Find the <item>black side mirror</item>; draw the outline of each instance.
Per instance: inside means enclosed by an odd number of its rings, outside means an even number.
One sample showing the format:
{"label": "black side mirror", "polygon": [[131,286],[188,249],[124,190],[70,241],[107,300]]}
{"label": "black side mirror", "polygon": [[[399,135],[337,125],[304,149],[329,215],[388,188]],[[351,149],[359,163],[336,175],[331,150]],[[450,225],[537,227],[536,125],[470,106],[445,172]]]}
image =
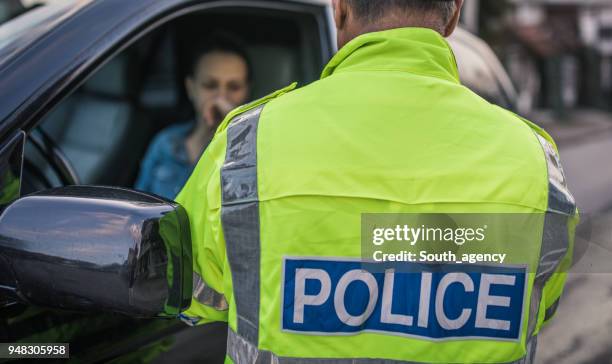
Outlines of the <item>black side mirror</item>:
{"label": "black side mirror", "polygon": [[111,311],[139,317],[174,316],[189,307],[192,291],[192,263],[190,229],[186,213],[180,205],[148,194],[124,189],[104,187],[70,186],[37,193],[19,199],[6,208],[0,216],[0,304],[15,300],[44,307],[89,312]]}

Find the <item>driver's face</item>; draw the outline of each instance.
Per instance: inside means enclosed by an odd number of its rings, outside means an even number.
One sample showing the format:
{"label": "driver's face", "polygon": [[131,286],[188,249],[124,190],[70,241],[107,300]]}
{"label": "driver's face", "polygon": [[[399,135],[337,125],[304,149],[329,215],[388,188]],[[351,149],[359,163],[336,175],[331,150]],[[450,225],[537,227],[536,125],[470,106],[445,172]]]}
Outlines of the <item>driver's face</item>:
{"label": "driver's face", "polygon": [[230,105],[234,107],[241,105],[246,101],[249,93],[248,68],[244,59],[236,54],[219,51],[214,51],[202,56],[196,66],[194,76],[187,79],[187,89],[197,115],[199,121],[204,121],[211,128],[218,126],[219,120],[209,120],[207,109],[216,104],[223,105]]}

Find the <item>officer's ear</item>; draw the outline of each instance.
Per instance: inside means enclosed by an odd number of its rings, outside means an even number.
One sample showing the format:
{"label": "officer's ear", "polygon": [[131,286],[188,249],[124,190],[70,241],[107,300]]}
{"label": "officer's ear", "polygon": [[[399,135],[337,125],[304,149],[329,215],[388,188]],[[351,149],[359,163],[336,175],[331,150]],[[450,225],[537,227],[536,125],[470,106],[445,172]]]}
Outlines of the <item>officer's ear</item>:
{"label": "officer's ear", "polygon": [[339,30],[344,29],[346,25],[346,21],[348,13],[347,5],[346,1],[342,0],[333,0],[332,2],[334,13],[334,19],[336,24],[336,28]]}
{"label": "officer's ear", "polygon": [[456,7],[455,5],[455,10],[452,17],[450,21],[446,26],[444,32],[444,37],[449,37],[453,33],[457,26],[460,19],[461,11],[464,1],[465,0],[454,0]]}
{"label": "officer's ear", "polygon": [[350,12],[351,10],[347,0],[333,0],[334,16],[337,32],[337,40],[338,48],[341,48],[353,38],[359,34],[355,32],[357,30],[350,28],[355,28],[355,24],[351,24],[351,14]]}

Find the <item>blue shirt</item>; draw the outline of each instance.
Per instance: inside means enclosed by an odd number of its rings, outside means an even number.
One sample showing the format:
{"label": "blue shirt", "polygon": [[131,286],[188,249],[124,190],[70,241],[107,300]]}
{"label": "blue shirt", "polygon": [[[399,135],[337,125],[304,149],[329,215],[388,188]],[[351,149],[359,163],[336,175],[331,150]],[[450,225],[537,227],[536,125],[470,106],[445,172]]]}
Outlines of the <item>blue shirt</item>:
{"label": "blue shirt", "polygon": [[189,122],[171,126],[159,132],[153,140],[141,164],[141,168],[139,176],[135,185],[135,189],[155,194],[170,199],[174,199],[190,176],[195,166],[190,163],[185,145],[185,141],[194,126],[193,122]]}

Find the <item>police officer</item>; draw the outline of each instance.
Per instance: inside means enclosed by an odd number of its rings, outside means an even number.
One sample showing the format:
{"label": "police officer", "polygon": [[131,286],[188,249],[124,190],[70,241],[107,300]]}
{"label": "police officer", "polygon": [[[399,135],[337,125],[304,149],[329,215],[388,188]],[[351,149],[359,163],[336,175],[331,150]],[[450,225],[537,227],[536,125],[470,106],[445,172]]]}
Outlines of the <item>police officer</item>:
{"label": "police officer", "polygon": [[[191,325],[223,320],[229,323],[226,363],[367,363],[432,362],[524,363],[533,361],[538,330],[553,315],[561,294],[572,247],[571,227],[576,215],[576,205],[567,188],[554,143],[545,132],[533,124],[480,98],[460,83],[454,54],[444,38],[450,36],[457,25],[463,0],[333,0],[340,50],[325,68],[319,81],[300,89],[291,86],[229,113],[178,199],[190,216],[194,253],[194,288],[192,306],[182,317]],[[483,271],[446,273],[429,269],[408,276],[392,271],[378,273],[360,269],[361,247],[361,214],[365,212],[433,213],[438,212],[482,212],[540,214],[544,218],[538,241],[529,247],[537,252],[522,262],[519,253],[508,259],[519,273],[498,267]],[[531,270],[521,271],[523,262]]]}

